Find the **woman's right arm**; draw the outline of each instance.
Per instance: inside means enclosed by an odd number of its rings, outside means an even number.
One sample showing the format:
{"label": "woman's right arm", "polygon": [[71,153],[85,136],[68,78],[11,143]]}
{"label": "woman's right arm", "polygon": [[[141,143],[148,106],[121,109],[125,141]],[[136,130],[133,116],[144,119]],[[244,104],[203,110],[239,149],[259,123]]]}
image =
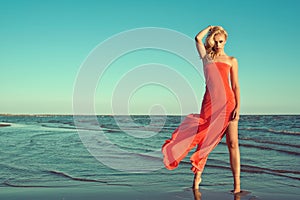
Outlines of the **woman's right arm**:
{"label": "woman's right arm", "polygon": [[197,34],[195,38],[196,42],[197,49],[201,58],[201,59],[205,58],[206,54],[206,50],[204,45],[202,41],[205,36],[213,27],[214,26],[208,26],[208,27],[204,29]]}

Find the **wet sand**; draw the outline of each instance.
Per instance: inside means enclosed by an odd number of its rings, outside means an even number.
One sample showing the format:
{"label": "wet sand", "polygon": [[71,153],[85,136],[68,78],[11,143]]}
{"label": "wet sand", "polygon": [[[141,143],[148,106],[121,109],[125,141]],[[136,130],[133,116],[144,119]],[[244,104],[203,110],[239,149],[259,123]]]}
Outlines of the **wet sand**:
{"label": "wet sand", "polygon": [[75,200],[80,200],[84,199],[95,200],[103,199],[114,200],[131,200],[135,199],[148,200],[172,200],[176,199],[187,200],[215,200],[219,199],[226,200],[268,200],[291,199],[295,199],[298,197],[288,196],[276,196],[269,194],[260,194],[263,196],[257,196],[252,193],[248,191],[242,193],[237,195],[234,195],[229,192],[214,191],[205,189],[202,189],[195,191],[190,188],[183,188],[182,190],[172,191],[155,191],[154,189],[148,190],[140,190],[137,188],[119,186],[99,187],[94,186],[90,187],[83,187],[77,186],[79,187],[43,188],[5,188],[0,189],[0,195],[1,199],[12,200],[36,200],[40,199],[49,200],[55,199],[64,200],[70,199]]}

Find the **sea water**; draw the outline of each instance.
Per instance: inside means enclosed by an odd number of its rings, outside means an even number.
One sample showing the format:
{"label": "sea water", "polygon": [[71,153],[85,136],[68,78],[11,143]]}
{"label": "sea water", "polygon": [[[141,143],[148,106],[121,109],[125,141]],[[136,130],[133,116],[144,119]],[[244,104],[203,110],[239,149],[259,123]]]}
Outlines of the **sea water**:
{"label": "sea water", "polygon": [[[170,171],[164,168],[162,162],[161,147],[180,123],[184,116],[148,116],[144,115],[122,116],[96,116],[97,123],[91,120],[89,116],[79,116],[86,126],[82,127],[75,123],[73,115],[0,115],[0,124],[10,124],[10,126],[0,127],[0,192],[10,188],[24,188],[33,187],[54,188],[95,186],[99,187],[120,186],[141,190],[146,189],[152,191],[160,190],[167,191],[178,190],[191,187],[193,176],[189,159],[194,150],[180,163],[177,169]],[[300,196],[300,115],[241,115],[239,123],[239,142],[241,154],[241,178],[242,188],[246,189],[259,197],[265,194],[284,197],[286,193],[295,197]],[[228,191],[233,188],[233,184],[225,136],[218,146],[214,149],[210,155],[203,173],[201,187],[209,190],[220,191]],[[103,138],[108,141],[112,148],[106,148],[95,156],[91,150],[82,140],[80,130],[97,133],[100,129]],[[95,142],[101,147],[109,144],[99,140]],[[130,163],[132,156],[136,158],[136,163]],[[147,170],[143,171],[143,163]],[[104,156],[107,160],[101,160]]]}

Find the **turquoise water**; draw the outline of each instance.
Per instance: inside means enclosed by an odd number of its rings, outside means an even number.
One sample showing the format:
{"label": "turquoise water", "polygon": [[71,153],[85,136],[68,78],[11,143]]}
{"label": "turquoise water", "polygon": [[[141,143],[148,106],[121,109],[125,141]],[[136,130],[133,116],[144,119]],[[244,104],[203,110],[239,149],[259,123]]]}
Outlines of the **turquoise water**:
{"label": "turquoise water", "polygon": [[[56,116],[52,115],[30,116],[17,116],[1,115],[0,124],[8,124],[12,126],[0,127],[0,200],[2,192],[11,188],[52,188],[93,187],[108,188],[112,186],[119,186],[125,188],[129,188],[139,191],[174,191],[191,187],[193,175],[190,170],[189,155],[185,158],[175,170],[169,171],[162,167],[162,156],[160,152],[161,145],[170,137],[172,132],[179,124],[183,117],[176,116],[98,116],[96,125],[88,116],[81,116],[80,120],[85,126],[75,126],[73,116]],[[299,185],[300,181],[300,115],[242,115],[239,124],[239,135],[241,155],[242,172],[241,177],[242,187],[259,199],[264,199],[264,196],[273,197],[290,195],[290,199],[297,199],[300,195]],[[203,174],[201,188],[217,191],[228,191],[232,189],[232,180],[225,137],[210,155]],[[100,135],[98,127],[101,131],[102,137],[109,141],[113,148],[101,148],[109,144],[97,138],[90,143],[98,144],[96,159],[90,152],[95,146],[86,147],[83,142],[78,130],[82,130],[87,134],[93,132]],[[117,148],[119,153],[114,153]]]}

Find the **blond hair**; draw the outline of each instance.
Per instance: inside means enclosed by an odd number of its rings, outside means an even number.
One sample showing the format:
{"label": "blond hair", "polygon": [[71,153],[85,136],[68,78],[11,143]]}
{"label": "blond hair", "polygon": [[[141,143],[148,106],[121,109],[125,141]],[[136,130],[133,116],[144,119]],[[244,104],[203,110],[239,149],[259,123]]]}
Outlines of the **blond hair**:
{"label": "blond hair", "polygon": [[205,40],[205,47],[207,54],[208,58],[210,59],[214,59],[216,54],[216,53],[214,49],[215,42],[214,39],[215,35],[222,34],[225,36],[225,40],[227,40],[228,35],[224,28],[223,28],[220,26],[214,26],[209,32]]}

